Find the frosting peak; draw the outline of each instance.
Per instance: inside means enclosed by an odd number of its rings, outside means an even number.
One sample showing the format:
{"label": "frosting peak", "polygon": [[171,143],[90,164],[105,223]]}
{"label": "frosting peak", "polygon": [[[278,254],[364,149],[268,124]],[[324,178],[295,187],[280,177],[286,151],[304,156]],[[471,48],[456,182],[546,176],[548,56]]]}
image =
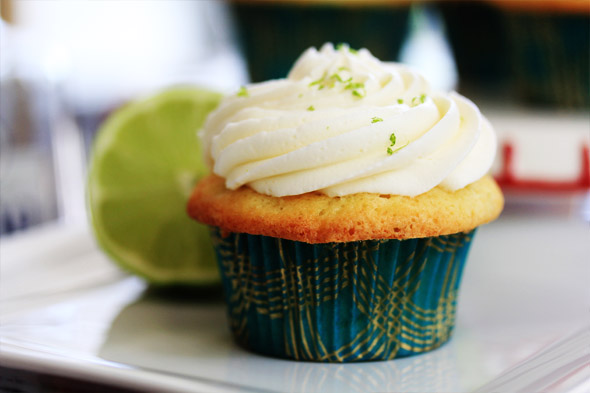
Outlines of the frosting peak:
{"label": "frosting peak", "polygon": [[326,43],[319,51],[311,47],[298,59],[287,78],[249,85],[225,100],[209,117],[200,133],[205,151],[215,173],[225,178],[228,189],[235,189],[246,184],[258,192],[278,197],[316,191],[335,196],[364,192],[413,196],[423,193],[438,185],[451,190],[457,190],[479,179],[489,170],[495,154],[496,142],[493,129],[472,102],[455,93],[432,92],[423,76],[401,64],[380,62],[365,49],[354,51],[346,46],[335,47]]}

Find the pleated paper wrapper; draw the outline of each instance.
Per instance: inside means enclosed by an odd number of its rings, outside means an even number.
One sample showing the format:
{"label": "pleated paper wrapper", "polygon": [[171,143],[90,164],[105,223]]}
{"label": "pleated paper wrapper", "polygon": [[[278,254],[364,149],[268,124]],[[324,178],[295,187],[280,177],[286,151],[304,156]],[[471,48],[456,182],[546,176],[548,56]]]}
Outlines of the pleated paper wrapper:
{"label": "pleated paper wrapper", "polygon": [[265,236],[233,233],[223,237],[216,227],[211,229],[221,271],[231,330],[236,340],[241,346],[258,353],[276,357],[319,362],[347,362],[391,359],[418,354],[437,348],[449,339],[454,327],[457,295],[462,272],[474,231],[430,238],[399,240],[372,240],[342,243],[311,244]]}

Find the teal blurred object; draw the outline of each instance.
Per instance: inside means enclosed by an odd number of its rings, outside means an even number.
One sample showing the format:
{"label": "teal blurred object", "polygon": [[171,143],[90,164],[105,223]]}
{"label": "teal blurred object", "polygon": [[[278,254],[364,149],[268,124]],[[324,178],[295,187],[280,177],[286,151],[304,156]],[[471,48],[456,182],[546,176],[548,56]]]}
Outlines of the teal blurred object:
{"label": "teal blurred object", "polygon": [[514,87],[519,98],[524,101],[533,104],[565,108],[590,108],[590,14],[563,13],[517,12],[506,11],[505,15],[508,34]]}
{"label": "teal blurred object", "polygon": [[299,4],[277,2],[265,3],[237,1],[231,3],[237,27],[238,38],[247,61],[252,82],[257,82],[286,77],[294,62],[304,50],[312,46],[319,48],[326,42],[339,43],[348,43],[352,49],[367,48],[378,58],[384,61],[393,61],[398,59],[398,55],[407,33],[409,9],[409,4],[367,4],[360,6],[322,3],[316,4],[311,3]]}
{"label": "teal blurred object", "polygon": [[490,89],[507,88],[510,78],[508,52],[508,45],[501,11],[491,5],[481,1],[468,2],[464,1],[445,1],[436,3],[444,19],[446,32],[453,51],[459,75],[459,83],[462,88],[466,86],[476,86],[480,89]]}
{"label": "teal blurred object", "polygon": [[454,327],[458,289],[463,268],[475,230],[470,232],[429,238],[400,240],[373,240],[343,243],[311,244],[257,235],[233,234],[223,237],[218,229],[211,229],[219,261],[231,328],[236,341],[245,348],[270,356],[300,360],[326,362],[347,362],[391,359],[418,354],[438,347],[449,339]]}
{"label": "teal blurred object", "polygon": [[590,107],[590,13],[560,10],[542,9],[542,2],[529,1],[530,8],[512,9],[509,2],[485,2],[449,1],[436,3],[444,17],[447,34],[452,47],[459,74],[460,87],[487,93],[495,92],[506,98],[510,95],[515,101],[531,105],[572,109]]}

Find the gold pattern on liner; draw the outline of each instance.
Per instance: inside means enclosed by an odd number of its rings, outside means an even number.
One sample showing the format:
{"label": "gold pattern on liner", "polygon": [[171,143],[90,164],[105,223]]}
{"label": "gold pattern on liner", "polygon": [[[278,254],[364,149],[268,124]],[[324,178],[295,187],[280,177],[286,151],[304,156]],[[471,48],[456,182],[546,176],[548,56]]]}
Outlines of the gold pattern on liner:
{"label": "gold pattern on liner", "polygon": [[[428,239],[428,243],[419,250],[420,254],[410,253],[403,262],[397,265],[393,274],[394,280],[390,284],[378,271],[378,263],[374,259],[375,253],[383,242],[375,242],[367,248],[346,247],[333,255],[306,261],[299,265],[285,252],[282,240],[276,238],[281,264],[279,269],[265,271],[252,265],[247,253],[239,253],[239,235],[234,235],[233,245],[214,232],[215,243],[221,258],[221,266],[231,285],[230,298],[230,320],[232,331],[243,344],[248,342],[247,319],[248,310],[254,308],[258,314],[274,319],[286,318],[288,336],[284,343],[286,356],[307,360],[338,361],[361,359],[373,352],[374,357],[386,351],[391,359],[400,349],[413,352],[422,352],[435,348],[447,340],[451,332],[456,310],[456,286],[461,265],[455,261],[455,250],[470,241],[470,234],[460,234],[443,238]],[[327,350],[317,326],[312,325],[320,319],[311,317],[322,303],[336,301],[341,290],[350,286],[355,308],[371,322],[360,331],[346,344],[331,352]],[[416,304],[412,297],[421,285],[420,277],[428,262],[428,258],[423,255],[431,247],[441,253],[450,253],[450,259],[447,263],[441,293],[437,306],[433,309],[424,308]],[[412,261],[420,260],[420,266],[416,268]]]}

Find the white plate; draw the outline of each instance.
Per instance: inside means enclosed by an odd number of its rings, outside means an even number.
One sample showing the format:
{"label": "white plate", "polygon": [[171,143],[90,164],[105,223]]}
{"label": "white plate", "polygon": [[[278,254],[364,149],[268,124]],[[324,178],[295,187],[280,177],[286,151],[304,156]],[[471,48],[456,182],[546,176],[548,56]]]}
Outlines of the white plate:
{"label": "white plate", "polygon": [[171,298],[155,295],[138,279],[121,275],[96,248],[87,229],[47,228],[1,241],[2,316],[0,330],[0,359],[4,366],[45,372],[152,391],[188,392],[201,391],[340,392],[469,392],[484,386],[481,391],[492,391],[499,385],[506,391],[528,386],[557,387],[562,390],[579,387],[588,376],[588,367],[578,367],[587,359],[588,335],[578,332],[589,324],[590,231],[587,223],[575,218],[568,219],[558,216],[523,216],[509,215],[479,229],[464,274],[459,301],[456,332],[448,344],[428,354],[390,361],[347,364],[323,364],[273,359],[244,351],[233,343],[227,328],[224,307],[220,300],[199,298],[188,294]]}

